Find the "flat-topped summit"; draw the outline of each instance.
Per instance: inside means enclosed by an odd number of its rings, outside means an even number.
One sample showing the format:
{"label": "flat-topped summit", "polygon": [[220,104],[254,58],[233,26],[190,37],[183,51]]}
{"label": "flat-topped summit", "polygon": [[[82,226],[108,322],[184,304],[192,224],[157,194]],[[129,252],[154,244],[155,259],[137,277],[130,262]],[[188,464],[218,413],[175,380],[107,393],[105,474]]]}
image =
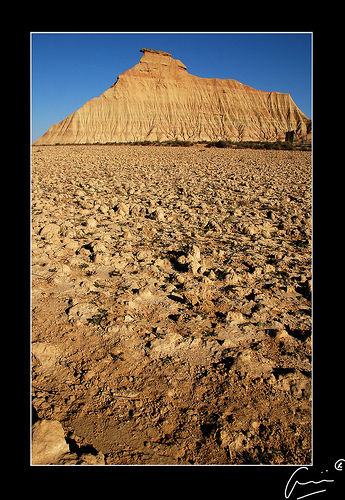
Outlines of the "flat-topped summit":
{"label": "flat-topped summit", "polygon": [[181,73],[182,69],[184,74],[187,68],[181,61],[174,59],[170,53],[163,51],[144,48],[140,50],[143,54],[143,55],[138,63],[132,68],[126,71],[121,75],[132,76],[146,76],[155,77],[160,76],[166,78],[172,78],[177,76],[176,73]]}
{"label": "flat-topped summit", "polygon": [[58,144],[105,143],[180,140],[190,141],[247,140],[275,141],[284,139],[286,132],[294,130],[297,137],[305,138],[310,121],[296,105],[289,94],[270,91],[260,91],[232,79],[202,78],[189,74],[186,67],[179,59],[174,59],[170,53],[160,50],[142,48],[140,51],[143,55],[137,64],[120,75],[115,83],[99,97],[94,98],[59,123],[52,126],[35,144]]}
{"label": "flat-topped summit", "polygon": [[143,48],[139,50],[141,51],[139,52],[144,52],[142,53],[148,52],[150,53],[163,55],[167,56],[171,56],[173,55],[169,53],[164,51],[151,49],[147,48]]}

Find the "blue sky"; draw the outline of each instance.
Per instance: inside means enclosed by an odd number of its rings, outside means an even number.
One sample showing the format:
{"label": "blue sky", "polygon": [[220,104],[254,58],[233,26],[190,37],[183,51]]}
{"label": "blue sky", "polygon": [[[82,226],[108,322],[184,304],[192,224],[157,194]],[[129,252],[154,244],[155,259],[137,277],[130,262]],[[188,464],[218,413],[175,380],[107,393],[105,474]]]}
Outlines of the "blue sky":
{"label": "blue sky", "polygon": [[177,33],[55,33],[31,33],[31,114],[32,118],[31,133],[33,142],[45,133],[50,126],[60,121],[91,99],[100,95],[116,81],[118,75],[138,63],[142,55],[139,51],[143,47],[170,52],[174,58],[179,59],[187,66],[187,71],[195,76],[214,78],[231,78],[260,90],[284,92],[289,93],[298,107],[310,118],[312,106],[311,100],[312,86],[312,35],[307,33]]}

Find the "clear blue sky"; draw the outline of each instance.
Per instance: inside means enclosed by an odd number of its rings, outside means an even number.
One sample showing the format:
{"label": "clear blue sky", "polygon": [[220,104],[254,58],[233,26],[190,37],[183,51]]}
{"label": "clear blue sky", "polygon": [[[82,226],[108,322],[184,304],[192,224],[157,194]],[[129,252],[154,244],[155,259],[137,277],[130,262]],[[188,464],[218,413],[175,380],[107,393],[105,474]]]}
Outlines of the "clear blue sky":
{"label": "clear blue sky", "polygon": [[50,126],[60,121],[91,99],[100,95],[116,81],[118,75],[138,63],[142,55],[139,51],[143,47],[170,52],[174,58],[179,59],[186,65],[189,73],[202,77],[235,79],[256,89],[289,93],[296,105],[311,119],[312,65],[312,35],[307,33],[130,33],[31,33],[31,112],[32,118],[31,133],[33,142],[44,134]]}

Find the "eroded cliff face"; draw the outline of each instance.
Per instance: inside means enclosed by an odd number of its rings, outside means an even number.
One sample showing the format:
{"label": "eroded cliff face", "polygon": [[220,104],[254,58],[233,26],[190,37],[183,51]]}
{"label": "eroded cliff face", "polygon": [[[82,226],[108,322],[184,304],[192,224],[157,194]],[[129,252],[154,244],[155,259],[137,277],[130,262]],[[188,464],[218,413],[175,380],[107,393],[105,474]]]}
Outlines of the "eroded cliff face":
{"label": "eroded cliff face", "polygon": [[121,74],[113,85],[100,96],[89,101],[80,108],[60,122],[52,126],[35,144],[80,144],[180,140],[190,141],[243,140],[273,141],[284,140],[286,131],[295,130],[297,137],[306,138],[309,119],[295,104],[289,94],[257,90],[232,79],[202,78],[189,74],[185,65],[166,52],[142,48],[143,55],[137,65]]}

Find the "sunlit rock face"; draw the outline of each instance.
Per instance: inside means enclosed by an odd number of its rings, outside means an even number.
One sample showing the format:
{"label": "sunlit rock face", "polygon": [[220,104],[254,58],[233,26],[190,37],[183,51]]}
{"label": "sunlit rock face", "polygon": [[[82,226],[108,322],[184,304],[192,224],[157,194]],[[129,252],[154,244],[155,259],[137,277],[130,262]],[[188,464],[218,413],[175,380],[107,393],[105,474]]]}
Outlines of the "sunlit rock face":
{"label": "sunlit rock face", "polygon": [[276,92],[257,90],[232,79],[203,78],[189,74],[185,65],[167,52],[149,49],[140,49],[143,54],[138,64],[121,74],[113,85],[100,96],[86,102],[83,106],[49,129],[35,144],[83,144],[149,141],[215,141],[219,140],[246,141],[268,141],[285,140],[286,132],[294,130],[296,138],[306,139],[311,121],[296,105],[289,94]]}

